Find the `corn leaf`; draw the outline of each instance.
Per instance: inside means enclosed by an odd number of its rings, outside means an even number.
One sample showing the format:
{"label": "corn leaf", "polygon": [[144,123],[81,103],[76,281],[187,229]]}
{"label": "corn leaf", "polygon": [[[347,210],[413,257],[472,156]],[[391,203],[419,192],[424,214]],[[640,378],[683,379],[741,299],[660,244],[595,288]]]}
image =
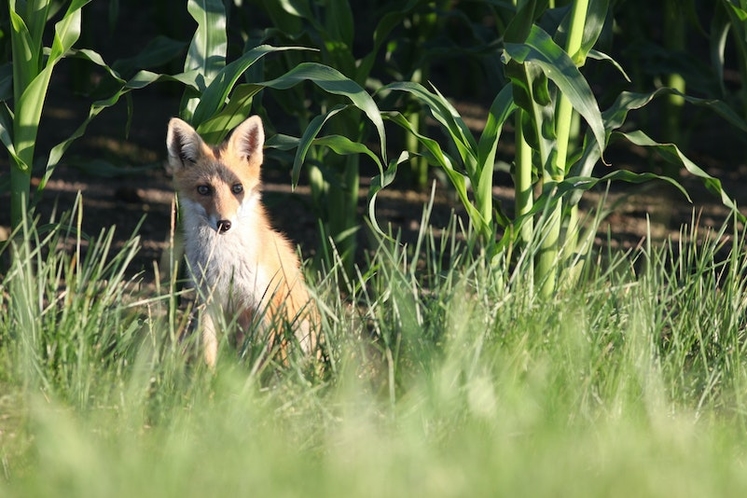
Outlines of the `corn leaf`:
{"label": "corn leaf", "polygon": [[[683,154],[675,144],[662,144],[654,141],[644,133],[640,131],[635,131],[629,133],[615,132],[635,145],[654,149],[658,153],[667,161],[685,168],[690,174],[700,179],[706,188],[716,195],[720,197],[723,204],[738,213],[735,200],[728,195],[725,191],[720,180],[710,175],[694,163]],[[740,219],[745,220],[746,218],[740,214]]]}
{"label": "corn leaf", "polygon": [[[187,10],[197,23],[197,27],[189,47],[184,67],[185,73],[196,69],[202,77],[198,80],[199,88],[202,92],[211,84],[213,80],[225,66],[228,43],[226,29],[226,12],[223,0],[188,0]],[[199,100],[186,95],[181,106],[183,118],[190,120],[193,113],[198,106]]]}
{"label": "corn leaf", "polygon": [[326,92],[346,97],[359,109],[365,113],[368,118],[374,125],[378,133],[381,147],[381,156],[386,163],[386,139],[382,117],[376,104],[368,93],[358,84],[331,67],[316,63],[306,62],[297,66],[278,78],[262,83],[262,86],[277,89],[288,89],[304,81],[310,81]]}
{"label": "corn leaf", "polygon": [[531,64],[539,66],[543,73],[558,86],[559,90],[568,98],[574,108],[587,122],[594,136],[600,155],[604,153],[605,129],[603,119],[596,100],[587,82],[567,53],[553,41],[547,33],[537,26],[532,26],[524,43],[506,43],[504,63],[508,63],[512,59],[521,64]]}
{"label": "corn leaf", "polygon": [[338,113],[346,109],[347,105],[338,105],[325,114],[317,116],[310,122],[300,140],[298,146],[294,160],[291,176],[293,186],[297,185],[300,175],[300,171],[310,148],[324,124],[332,117]]}
{"label": "corn leaf", "polygon": [[263,57],[269,53],[288,50],[306,50],[302,47],[274,47],[267,45],[262,45],[246,52],[238,59],[221,69],[215,76],[202,94],[191,118],[191,124],[199,130],[200,125],[221,110],[226,103],[229,94],[238,80],[246,70]]}
{"label": "corn leaf", "polygon": [[477,154],[478,146],[471,132],[458,113],[445,97],[436,90],[434,94],[418,83],[410,82],[395,82],[381,88],[379,92],[392,90],[397,91],[403,91],[409,93],[426,106],[434,118],[443,125],[458,150],[463,163],[470,177],[475,176],[477,169]]}

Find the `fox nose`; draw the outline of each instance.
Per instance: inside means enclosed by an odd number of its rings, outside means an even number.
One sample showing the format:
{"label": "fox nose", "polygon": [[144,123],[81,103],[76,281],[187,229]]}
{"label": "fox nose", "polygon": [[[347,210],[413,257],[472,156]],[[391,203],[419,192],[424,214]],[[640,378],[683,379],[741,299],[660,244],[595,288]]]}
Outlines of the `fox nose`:
{"label": "fox nose", "polygon": [[220,234],[227,232],[231,227],[232,225],[230,220],[219,220],[217,223],[217,229]]}

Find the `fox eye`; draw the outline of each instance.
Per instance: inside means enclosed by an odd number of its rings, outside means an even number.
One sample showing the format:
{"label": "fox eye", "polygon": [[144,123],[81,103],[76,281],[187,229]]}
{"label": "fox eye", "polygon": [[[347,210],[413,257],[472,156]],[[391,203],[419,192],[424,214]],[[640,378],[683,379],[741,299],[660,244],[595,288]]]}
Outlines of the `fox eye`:
{"label": "fox eye", "polygon": [[210,195],[211,191],[210,187],[206,185],[200,185],[198,186],[197,187],[197,192],[201,195],[205,196]]}
{"label": "fox eye", "polygon": [[244,189],[242,184],[234,184],[232,187],[232,191],[234,194],[238,194],[242,193]]}

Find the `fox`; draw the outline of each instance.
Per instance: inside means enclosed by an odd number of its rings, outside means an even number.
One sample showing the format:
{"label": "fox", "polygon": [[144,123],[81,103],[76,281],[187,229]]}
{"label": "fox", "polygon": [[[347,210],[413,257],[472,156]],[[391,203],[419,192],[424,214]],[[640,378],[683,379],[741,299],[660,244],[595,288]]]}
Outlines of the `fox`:
{"label": "fox", "polygon": [[228,320],[235,317],[238,325],[234,343],[242,345],[246,334],[253,329],[262,332],[258,337],[267,337],[266,352],[278,344],[280,357],[287,359],[289,343],[282,331],[288,325],[307,357],[318,351],[319,314],[315,303],[310,299],[297,255],[288,239],[273,228],[261,199],[261,173],[265,135],[260,116],[250,116],[236,127],[220,145],[208,145],[188,123],[176,117],[169,120],[167,134],[168,159],[180,207],[188,276],[197,293],[198,305],[202,309],[201,338],[204,360],[211,369],[215,367],[219,341],[217,328],[221,314]]}

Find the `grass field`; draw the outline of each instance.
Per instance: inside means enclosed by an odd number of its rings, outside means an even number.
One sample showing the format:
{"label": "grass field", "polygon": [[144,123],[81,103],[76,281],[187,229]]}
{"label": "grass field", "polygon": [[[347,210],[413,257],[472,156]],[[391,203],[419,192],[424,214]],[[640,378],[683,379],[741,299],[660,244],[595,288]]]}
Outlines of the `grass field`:
{"label": "grass field", "polygon": [[[87,253],[78,255],[75,229],[50,231],[11,267],[0,284],[0,496],[388,496],[626,496],[744,496],[747,491],[746,449],[745,286],[744,235],[726,230],[711,235],[684,230],[683,242],[621,254],[604,251],[586,265],[579,282],[542,301],[522,281],[526,258],[491,268],[477,255],[473,256],[453,238],[433,239],[424,235],[418,251],[382,242],[366,272],[342,285],[333,275],[312,277],[312,286],[322,303],[329,362],[321,377],[300,362],[252,373],[253,363],[225,347],[214,374],[192,359],[189,342],[174,341],[184,319],[166,285],[145,297],[124,270],[138,243],[113,252],[107,234],[90,243]],[[73,250],[53,251],[66,239]]]}

